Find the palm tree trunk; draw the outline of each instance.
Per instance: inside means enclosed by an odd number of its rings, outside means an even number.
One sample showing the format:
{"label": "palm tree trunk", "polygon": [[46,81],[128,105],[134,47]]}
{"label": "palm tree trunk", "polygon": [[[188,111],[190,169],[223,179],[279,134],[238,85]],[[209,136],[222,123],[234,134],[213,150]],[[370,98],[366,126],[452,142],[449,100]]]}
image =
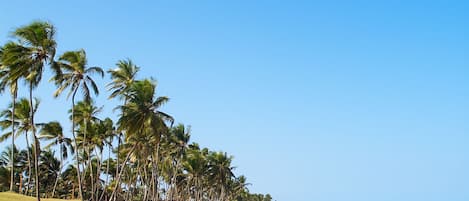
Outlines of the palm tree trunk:
{"label": "palm tree trunk", "polygon": [[18,193],[22,194],[20,193],[22,193],[23,182],[23,178],[22,174],[19,174],[20,178],[19,183]]}
{"label": "palm tree trunk", "polygon": [[[116,156],[117,154],[116,161],[116,171],[115,175],[117,176],[119,173],[119,164],[120,166],[119,161],[120,147],[121,145],[122,131],[120,131],[118,137],[118,141],[117,152]],[[124,98],[124,104],[125,106],[127,102],[127,98]]]}
{"label": "palm tree trunk", "polygon": [[159,177],[158,169],[158,165],[160,161],[159,157],[160,153],[159,154],[160,148],[160,142],[158,139],[156,150],[157,148],[156,153],[156,166],[155,164],[156,170],[156,193],[155,191],[156,195],[156,200],[160,200],[160,196],[158,191],[159,189],[159,184],[160,182],[158,181]]}
{"label": "palm tree trunk", "polygon": [[31,162],[31,155],[29,147],[30,146],[29,139],[27,133],[28,135],[28,131],[26,129],[25,134],[25,135],[27,146],[27,150],[28,166],[28,182],[26,187],[25,194],[28,194],[30,189],[29,188],[31,184],[31,175],[32,171]]}
{"label": "palm tree trunk", "polygon": [[11,166],[11,174],[10,191],[14,191],[14,157],[15,139],[15,118],[16,102],[17,92],[14,88],[13,90],[12,101],[12,112],[11,116],[12,126],[12,141]]}
{"label": "palm tree trunk", "polygon": [[79,194],[80,198],[82,201],[84,200],[83,196],[83,192],[81,180],[81,175],[79,165],[79,155],[78,157],[79,152],[77,144],[77,141],[75,133],[75,126],[74,115],[75,97],[77,91],[75,90],[72,96],[72,135],[74,140],[75,156],[75,160],[77,172],[79,190]]}
{"label": "palm tree trunk", "polygon": [[[93,173],[94,175],[93,169],[91,157],[91,152],[90,154],[89,148],[87,145],[86,147],[88,158],[88,164],[90,172],[91,191],[91,200],[94,200],[94,180]],[[86,130],[86,125],[85,128]],[[85,141],[86,143],[86,138]],[[85,132],[86,134],[86,131]]]}
{"label": "palm tree trunk", "polygon": [[117,154],[116,161],[116,171],[115,175],[117,176],[119,173],[119,159],[120,149],[121,143],[122,133],[120,132],[118,136],[118,141],[117,152],[116,156]]}
{"label": "palm tree trunk", "polygon": [[[109,201],[113,201],[112,200],[115,195],[115,193],[117,189],[120,184],[121,176],[123,172],[124,168],[122,167],[118,175],[117,176],[116,181],[116,185],[113,190],[109,199]],[[130,157],[130,156],[133,152],[136,146],[137,145],[134,145],[127,155],[123,163],[123,164],[127,163],[127,162]]]}
{"label": "palm tree trunk", "polygon": [[105,185],[103,187],[103,191],[99,199],[99,200],[103,200],[103,197],[106,191],[106,188],[104,187],[108,185],[109,185],[109,170],[111,155],[110,155],[112,146],[109,146],[108,153],[108,157],[106,167],[106,180]]}
{"label": "palm tree trunk", "polygon": [[39,143],[36,134],[36,129],[34,123],[34,118],[33,97],[33,83],[31,80],[30,82],[29,98],[30,110],[30,122],[32,130],[32,134],[34,139],[34,146],[33,148],[34,154],[35,178],[36,195],[37,201],[40,201],[40,194],[39,189],[40,191],[39,172],[38,164],[39,150]]}

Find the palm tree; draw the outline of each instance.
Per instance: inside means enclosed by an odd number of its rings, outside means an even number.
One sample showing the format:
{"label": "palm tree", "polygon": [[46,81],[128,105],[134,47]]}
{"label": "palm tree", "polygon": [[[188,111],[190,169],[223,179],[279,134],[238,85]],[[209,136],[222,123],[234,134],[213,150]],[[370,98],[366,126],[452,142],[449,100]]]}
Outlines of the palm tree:
{"label": "palm tree", "polygon": [[[11,121],[13,122],[15,121],[14,117],[16,102],[17,95],[18,89],[18,79],[13,77],[11,74],[12,69],[10,67],[3,65],[3,48],[4,47],[0,48],[0,93],[7,87],[9,87],[11,96],[12,96],[12,110]],[[11,176],[10,187],[10,191],[13,191],[14,185],[13,186],[14,176],[14,161],[15,163],[14,155],[15,154],[11,153],[12,158],[11,159],[11,173],[10,178]],[[12,135],[11,144],[12,147],[15,147],[15,127],[14,123],[11,127],[12,132],[11,130]]]}
{"label": "palm tree", "polygon": [[[76,139],[77,143],[77,147],[82,147],[83,155],[86,156],[83,160],[87,160],[88,167],[90,170],[91,183],[91,187],[94,188],[94,183],[93,174],[91,163],[91,157],[92,153],[91,150],[93,150],[95,145],[93,137],[93,134],[95,134],[94,128],[95,124],[99,123],[101,119],[97,118],[97,114],[101,112],[102,108],[95,106],[93,100],[87,101],[81,101],[76,104],[74,108],[74,114],[70,117],[75,119],[73,121],[76,125],[80,125],[78,129],[76,129],[77,135]],[[83,168],[86,174],[86,168],[84,165]],[[92,196],[94,193],[94,191],[91,191]],[[69,110],[69,113],[72,113],[72,110]]]}
{"label": "palm tree", "polygon": [[108,90],[112,91],[111,96],[110,94],[109,98],[116,98],[114,97],[125,98],[124,94],[126,94],[130,86],[134,83],[136,75],[140,69],[141,68],[137,66],[129,59],[125,60],[119,60],[117,64],[116,63],[117,68],[109,70],[108,71],[108,72],[111,76],[112,82],[107,85],[108,86]]}
{"label": "palm tree", "polygon": [[39,165],[40,171],[37,172],[39,172],[42,179],[41,180],[42,188],[47,196],[51,196],[50,193],[52,189],[55,185],[55,182],[59,176],[60,172],[60,160],[55,157],[55,151],[54,151],[50,149],[45,149],[47,150],[42,151],[40,155]]}
{"label": "palm tree", "polygon": [[171,144],[172,143],[174,147],[173,149],[174,153],[174,158],[171,160],[175,161],[175,163],[171,177],[169,183],[170,181],[170,188],[173,187],[170,191],[170,196],[168,196],[168,200],[173,200],[173,197],[177,197],[178,192],[177,189],[178,184],[177,183],[177,179],[178,173],[180,170],[181,163],[188,147],[188,145],[190,138],[190,127],[186,128],[183,124],[178,124],[178,125],[170,129],[170,134],[169,139]]}
{"label": "palm tree", "polygon": [[229,182],[234,176],[233,172],[234,167],[231,166],[232,156],[228,156],[226,152],[225,153],[219,152],[211,152],[208,157],[209,165],[209,169],[208,171],[211,178],[212,184],[214,184],[215,189],[218,196],[218,200],[225,200],[226,193]]}
{"label": "palm tree", "polygon": [[190,149],[183,163],[183,166],[187,174],[187,186],[184,191],[189,194],[193,199],[193,200],[200,201],[202,200],[204,189],[204,177],[208,174],[207,153],[202,150],[196,149]]}
{"label": "palm tree", "polygon": [[[58,87],[58,88],[54,94],[54,97],[58,97],[65,89],[70,88],[70,92],[69,92],[67,97],[72,96],[72,132],[75,146],[75,150],[77,150],[76,144],[75,125],[74,119],[75,111],[74,113],[75,103],[75,96],[78,90],[81,89],[84,95],[84,99],[87,101],[91,101],[90,90],[90,86],[95,95],[99,94],[98,88],[95,82],[90,75],[96,73],[102,77],[104,76],[104,71],[99,67],[87,67],[87,61],[86,54],[84,50],[79,50],[77,51],[69,51],[60,56],[58,62],[54,62],[53,66],[55,66],[54,69],[57,69],[56,74],[52,79]],[[79,167],[79,162],[78,155],[74,155],[76,156],[76,162],[77,174],[79,185],[79,193],[82,200],[83,200],[83,191],[81,183],[81,177]]]}
{"label": "palm tree", "polygon": [[[1,166],[9,164],[13,164],[13,167],[18,166],[18,164],[14,163],[13,158],[20,158],[18,157],[14,157],[19,155],[19,151],[16,147],[12,146],[6,147],[6,150],[2,151],[2,152],[0,156],[0,164]],[[10,168],[9,171],[14,173],[10,175],[13,175],[18,174],[15,170],[15,169]],[[14,180],[10,180],[10,187],[12,182],[14,184],[17,182]],[[9,180],[5,180],[5,182],[7,181]],[[17,168],[16,170],[18,170]]]}
{"label": "palm tree", "polygon": [[[34,124],[33,99],[33,90],[37,87],[41,80],[45,64],[49,63],[49,65],[55,56],[56,43],[54,39],[55,33],[55,27],[47,22],[37,21],[28,25],[17,28],[13,33],[13,36],[18,39],[18,43],[9,42],[4,48],[2,59],[3,65],[12,67],[11,80],[17,80],[21,78],[25,79],[29,86],[30,114],[30,123],[32,126],[32,135],[34,139],[34,160],[35,169],[38,170],[39,145]],[[40,200],[39,191],[40,182],[36,171],[36,196],[38,201]]]}
{"label": "palm tree", "polygon": [[[124,106],[127,102],[127,98],[125,98],[128,91],[131,85],[135,82],[135,78],[140,68],[133,63],[129,58],[125,60],[119,60],[116,65],[118,67],[107,71],[111,76],[112,82],[107,85],[108,90],[112,91],[109,98],[117,98],[124,99]],[[122,137],[122,133],[119,133],[118,139],[117,154],[121,153],[120,152],[120,146]],[[119,157],[117,157],[116,176],[119,172]]]}
{"label": "palm tree", "polygon": [[[133,139],[137,142],[141,140],[148,140],[147,135],[152,135],[151,139],[155,141],[155,150],[156,155],[152,156],[153,160],[158,161],[159,142],[163,133],[167,132],[166,122],[172,123],[174,122],[174,118],[158,109],[170,99],[166,97],[155,97],[156,89],[156,83],[148,79],[139,81],[135,81],[128,89],[125,95],[127,103],[118,107],[122,112],[118,121],[119,129],[126,131],[126,141]],[[116,190],[120,183],[121,175],[123,171],[121,169],[116,178],[117,182],[110,199],[112,199]],[[129,152],[123,164],[125,164],[132,153],[135,149],[138,143],[135,143]],[[155,162],[153,162],[154,167],[156,168]]]}
{"label": "palm tree", "polygon": [[[31,109],[30,108],[30,101],[25,98],[20,98],[16,104],[16,108],[13,114],[13,109],[7,109],[0,112],[0,117],[5,118],[2,120],[0,120],[0,128],[5,129],[16,125],[18,129],[15,137],[20,137],[18,136],[24,132],[27,146],[28,164],[29,169],[28,174],[29,174],[28,179],[29,181],[31,178],[31,166],[29,146],[30,146],[28,135],[28,132],[32,130],[33,126],[31,124],[30,117],[31,119],[30,113]],[[0,137],[0,142],[1,142],[13,136],[13,132],[7,132]],[[32,109],[34,113],[37,111],[39,104],[39,99],[34,99],[35,104],[34,104]],[[13,108],[13,103],[9,104],[9,108]],[[14,122],[9,118],[13,115]],[[33,159],[34,161],[34,156]]]}
{"label": "palm tree", "polygon": [[48,140],[52,140],[52,142],[44,148],[52,147],[50,146],[54,145],[59,147],[59,154],[60,160],[59,171],[57,172],[57,176],[54,185],[52,193],[52,197],[54,197],[57,185],[58,182],[61,174],[60,173],[63,168],[63,161],[68,158],[68,152],[70,152],[74,155],[74,150],[72,144],[72,140],[64,135],[62,127],[59,122],[55,121],[53,121],[46,124],[42,125],[42,128],[40,132],[40,139]]}

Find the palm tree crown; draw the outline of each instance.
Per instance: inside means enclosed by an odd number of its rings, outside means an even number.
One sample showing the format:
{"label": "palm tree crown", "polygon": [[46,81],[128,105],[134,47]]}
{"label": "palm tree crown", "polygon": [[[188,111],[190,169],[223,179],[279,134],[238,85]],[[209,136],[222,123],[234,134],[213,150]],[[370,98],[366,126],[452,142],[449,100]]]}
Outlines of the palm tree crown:
{"label": "palm tree crown", "polygon": [[59,96],[65,89],[70,87],[70,91],[67,96],[68,97],[71,95],[76,93],[78,89],[82,90],[85,100],[89,101],[91,99],[90,92],[90,87],[96,95],[99,94],[99,90],[95,82],[91,77],[91,75],[96,73],[102,77],[104,77],[104,71],[99,67],[88,67],[87,64],[86,52],[83,50],[79,50],[77,51],[69,51],[60,56],[58,62],[53,62],[54,69],[58,69],[55,76],[51,80],[55,82],[58,87],[54,94],[54,98],[55,97]]}

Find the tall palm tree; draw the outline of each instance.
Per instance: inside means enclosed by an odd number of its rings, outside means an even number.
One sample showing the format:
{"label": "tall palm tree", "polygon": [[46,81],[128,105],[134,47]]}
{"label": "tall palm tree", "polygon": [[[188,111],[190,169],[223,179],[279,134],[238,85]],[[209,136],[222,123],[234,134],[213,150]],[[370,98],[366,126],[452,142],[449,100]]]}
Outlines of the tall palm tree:
{"label": "tall palm tree", "polygon": [[[90,172],[89,176],[90,176],[91,191],[90,190],[92,201],[94,198],[95,190],[95,178],[99,178],[97,174],[95,177],[93,169],[92,162],[93,149],[94,151],[97,146],[101,147],[102,141],[99,140],[98,128],[101,121],[97,116],[102,110],[102,107],[98,107],[93,104],[95,103],[92,100],[88,101],[80,101],[75,105],[73,119],[74,117],[74,123],[80,127],[76,129],[77,135],[77,147],[81,147],[87,162],[83,167],[84,172],[86,173],[86,166]],[[69,112],[71,113],[71,109]]]}
{"label": "tall palm tree", "polygon": [[[104,76],[104,71],[99,67],[87,67],[87,61],[86,54],[84,50],[79,50],[77,51],[69,51],[60,56],[58,61],[53,63],[54,69],[57,69],[56,74],[52,79],[58,87],[58,88],[54,94],[54,97],[58,97],[65,89],[70,88],[70,92],[69,92],[67,97],[72,96],[72,132],[75,146],[75,150],[77,150],[76,143],[75,126],[74,117],[75,99],[75,95],[80,88],[84,95],[84,99],[87,101],[91,101],[90,90],[90,86],[95,95],[99,94],[98,88],[95,82],[90,75],[96,73],[102,77]],[[82,200],[83,200],[83,190],[81,182],[81,177],[79,167],[79,161],[78,154],[76,154],[76,162],[77,174],[79,185],[79,193]]]}
{"label": "tall palm tree", "polygon": [[[130,87],[135,81],[136,76],[140,68],[133,63],[129,58],[125,60],[120,60],[116,63],[117,68],[108,70],[108,72],[111,76],[112,82],[107,85],[109,91],[111,91],[110,99],[117,97],[124,100],[124,106],[127,102],[127,98],[125,98],[128,91]],[[117,154],[121,153],[120,152],[120,146],[122,138],[122,134],[123,133],[119,132],[118,139]],[[116,176],[119,172],[119,157],[117,157]]]}
{"label": "tall palm tree", "polygon": [[59,170],[57,173],[57,177],[56,178],[51,196],[54,197],[58,181],[59,181],[62,169],[63,169],[63,161],[68,158],[68,153],[74,154],[74,150],[72,144],[72,140],[64,135],[62,127],[59,122],[55,121],[53,121],[43,125],[42,126],[40,133],[40,139],[52,141],[44,148],[48,148],[54,145],[59,147],[59,157],[60,161]]}
{"label": "tall palm tree", "polygon": [[[12,98],[12,110],[11,121],[13,122],[15,121],[14,117],[16,102],[17,95],[18,89],[18,79],[13,77],[11,74],[12,68],[5,65],[3,65],[3,47],[0,47],[0,93],[7,87],[9,87],[11,96]],[[12,152],[11,154],[12,158],[11,159],[11,173],[10,177],[11,177],[10,187],[10,191],[14,191],[14,187],[13,183],[14,179],[14,166],[15,160],[14,156],[15,156]],[[11,127],[12,132],[11,130],[12,135],[11,144],[12,147],[15,147],[15,127],[14,123]]]}
{"label": "tall palm tree", "polygon": [[[17,80],[21,78],[24,78],[29,87],[30,112],[32,129],[32,135],[34,139],[34,161],[35,169],[38,170],[39,143],[36,134],[36,129],[34,125],[33,98],[33,91],[39,84],[41,80],[45,65],[50,64],[54,57],[56,48],[56,43],[54,38],[55,34],[55,27],[47,22],[37,21],[28,25],[17,28],[13,33],[13,36],[18,39],[18,43],[9,42],[4,48],[2,59],[3,65],[15,67],[11,72],[12,80]],[[36,173],[36,196],[38,201],[40,200],[39,191],[39,186],[40,184],[37,172]]]}
{"label": "tall palm tree", "polygon": [[[155,142],[155,146],[156,155],[152,158],[156,161],[158,161],[159,142],[163,133],[167,132],[166,122],[173,123],[174,121],[173,117],[159,110],[161,106],[165,104],[170,99],[166,97],[155,97],[156,91],[156,83],[152,80],[147,79],[139,81],[135,81],[128,89],[125,96],[127,103],[118,107],[122,112],[118,121],[119,129],[121,130],[125,130],[126,134],[126,141],[133,139],[147,139],[145,135],[152,135],[152,138]],[[121,169],[116,179],[117,183],[110,198],[112,200],[116,190],[120,183],[121,175],[123,171]],[[135,149],[137,144],[135,144],[128,154],[123,164],[125,164],[129,157]],[[155,163],[152,164],[156,167]]]}

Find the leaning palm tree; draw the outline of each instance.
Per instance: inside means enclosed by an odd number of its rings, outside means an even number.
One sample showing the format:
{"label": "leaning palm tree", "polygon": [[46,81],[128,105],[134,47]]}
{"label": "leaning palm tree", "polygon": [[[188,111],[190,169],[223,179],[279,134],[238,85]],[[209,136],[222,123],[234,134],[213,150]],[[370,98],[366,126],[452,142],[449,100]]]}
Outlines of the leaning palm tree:
{"label": "leaning palm tree", "polygon": [[54,145],[59,147],[59,160],[60,158],[59,171],[57,172],[57,176],[54,185],[51,197],[54,197],[56,190],[57,185],[60,178],[61,172],[63,168],[63,161],[68,158],[68,154],[69,152],[73,154],[74,154],[74,150],[72,146],[72,140],[64,135],[62,127],[59,122],[55,121],[53,121],[46,124],[42,125],[42,128],[40,132],[40,139],[52,141],[50,144],[46,145],[47,146],[44,148],[48,148]]}
{"label": "leaning palm tree", "polygon": [[[104,76],[104,71],[99,67],[87,67],[87,61],[86,54],[84,50],[79,50],[77,51],[69,51],[60,56],[58,61],[53,63],[54,69],[58,69],[55,76],[50,80],[54,81],[58,88],[54,94],[54,97],[58,97],[65,89],[70,88],[70,92],[69,92],[67,97],[71,96],[72,102],[72,132],[74,141],[75,149],[77,151],[77,147],[76,141],[74,116],[75,100],[75,95],[80,88],[84,95],[84,99],[87,101],[91,101],[90,90],[89,86],[96,95],[100,93],[95,82],[90,75],[96,73],[102,77]],[[77,175],[79,184],[79,193],[82,200],[83,200],[83,188],[81,182],[81,177],[79,167],[79,161],[78,154],[75,154],[76,160]]]}
{"label": "leaning palm tree", "polygon": [[[12,80],[17,80],[23,77],[29,86],[30,114],[30,123],[32,126],[32,135],[34,139],[34,161],[35,169],[38,170],[39,144],[36,134],[36,129],[34,125],[33,98],[33,91],[39,84],[41,80],[45,65],[49,63],[50,64],[54,57],[56,48],[56,43],[54,38],[55,34],[55,27],[47,22],[37,21],[28,25],[17,28],[13,33],[13,36],[18,39],[18,43],[9,42],[4,48],[2,59],[3,65],[14,67],[11,72]],[[40,200],[39,192],[40,184],[37,171],[35,175],[36,179],[36,196],[38,201]]]}

